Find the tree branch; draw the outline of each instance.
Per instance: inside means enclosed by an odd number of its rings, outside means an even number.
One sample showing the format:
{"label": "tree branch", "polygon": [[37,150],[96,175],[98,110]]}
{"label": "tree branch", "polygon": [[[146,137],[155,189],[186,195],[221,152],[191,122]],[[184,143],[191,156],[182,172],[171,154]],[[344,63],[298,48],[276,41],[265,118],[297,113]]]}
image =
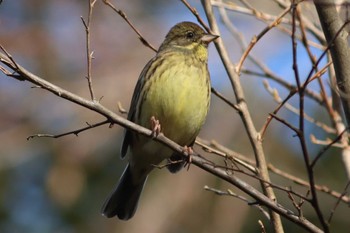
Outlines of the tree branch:
{"label": "tree branch", "polygon": [[[174,142],[167,138],[161,133],[157,137],[153,137],[152,131],[127,120],[111,111],[96,101],[87,100],[77,95],[63,89],[33,74],[18,64],[12,59],[10,59],[7,55],[0,52],[0,61],[11,69],[25,80],[34,84],[62,98],[98,113],[107,118],[107,120],[122,126],[128,129],[149,137],[167,146],[177,152],[185,156],[183,148]],[[289,220],[294,222],[311,232],[320,233],[323,232],[310,222],[308,220],[299,218],[295,213],[279,204],[274,200],[272,200],[245,182],[229,173],[223,168],[219,168],[212,162],[203,158],[195,154],[190,156],[193,164],[207,171],[212,174],[222,178],[240,189],[258,201],[260,205],[265,206],[282,215]]]}

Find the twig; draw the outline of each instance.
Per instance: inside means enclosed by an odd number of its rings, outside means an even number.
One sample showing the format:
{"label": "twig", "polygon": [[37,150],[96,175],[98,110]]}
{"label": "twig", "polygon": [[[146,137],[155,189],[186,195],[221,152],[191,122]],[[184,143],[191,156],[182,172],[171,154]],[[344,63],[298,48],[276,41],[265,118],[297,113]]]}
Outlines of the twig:
{"label": "twig", "polygon": [[347,189],[349,188],[350,184],[350,180],[349,180],[346,185],[343,192],[339,198],[337,200],[335,204],[330,213],[330,215],[327,222],[330,225],[332,219],[334,215],[335,211],[339,204],[343,196],[344,196],[348,193]]}
{"label": "twig", "polygon": [[193,155],[192,159],[192,163],[206,171],[207,171],[234,185],[255,199],[262,205],[280,214],[285,217],[294,222],[303,228],[311,232],[318,233],[322,233],[322,230],[317,227],[307,220],[305,219],[301,219],[291,211],[284,208],[279,205],[276,205],[276,202],[262,194],[253,187],[243,181],[237,177],[230,175],[223,169],[218,168],[214,165],[210,163],[206,160],[198,156]]}
{"label": "twig", "polygon": [[89,124],[88,122],[85,123],[89,126],[79,129],[75,130],[60,134],[55,135],[49,134],[36,134],[28,136],[27,139],[28,140],[33,139],[31,138],[41,137],[58,138],[69,135],[73,135],[78,136],[78,134],[89,129],[95,128],[109,123],[111,122],[108,120],[106,120],[101,122],[93,124]]}
{"label": "twig", "polygon": [[237,73],[240,73],[243,63],[250,52],[257,42],[270,30],[274,27],[276,27],[279,23],[280,25],[281,20],[291,9],[291,7],[288,7],[278,16],[276,20],[275,20],[262,30],[258,35],[253,37],[251,41],[246,50],[241,57],[241,58],[237,65],[236,70]]}
{"label": "twig", "polygon": [[[264,181],[270,182],[270,178],[268,172],[263,148],[261,142],[259,133],[257,132],[252,119],[245,99],[245,95],[239,78],[239,74],[232,64],[227,51],[221,38],[219,38],[214,42],[220,57],[228,75],[232,86],[239,109],[239,114],[244,125],[254,153],[258,170],[259,171],[259,175]],[[212,6],[209,0],[202,0],[202,4],[207,17],[209,22],[210,27],[212,28],[213,34],[220,35],[219,28],[216,20],[214,16]],[[279,215],[272,211],[270,213],[272,222],[275,232],[283,232],[283,228],[281,220]],[[264,192],[270,200],[276,200],[276,197],[272,188],[267,185],[263,182],[260,183]]]}
{"label": "twig", "polygon": [[[207,142],[206,142],[202,139],[200,139],[201,145],[205,143],[210,145],[214,150],[218,151],[217,154],[221,153],[220,157],[223,153],[223,157],[232,157],[233,159],[237,159],[238,161],[242,161],[247,164],[254,166],[255,162],[246,155],[243,155],[233,151],[215,141]],[[268,165],[268,169],[272,172],[299,185],[309,188],[310,188],[310,184],[307,181],[288,173],[277,168],[272,164],[270,162]],[[315,188],[319,191],[325,193],[335,198],[340,198],[341,195],[342,194],[331,189],[324,185],[315,184]],[[341,196],[341,201],[347,204],[350,204],[350,197],[348,196],[343,196],[342,198]]]}
{"label": "twig", "polygon": [[[297,133],[301,147],[305,165],[306,167],[308,177],[310,184],[310,188],[312,199],[312,205],[316,213],[324,231],[327,233],[329,232],[329,228],[323,216],[323,214],[319,205],[317,193],[315,187],[315,179],[312,167],[310,164],[310,159],[305,139],[304,118],[304,92],[306,85],[302,85],[300,79],[298,66],[297,59],[297,44],[295,36],[296,28],[296,15],[298,4],[293,0],[292,5],[292,17],[293,21],[292,28],[292,41],[293,63],[293,68],[294,74],[298,89],[299,99],[299,107],[300,111],[299,120],[299,128]],[[305,84],[307,83],[308,79],[307,77]],[[311,69],[313,70],[315,66]]]}
{"label": "twig", "polygon": [[85,28],[86,36],[86,50],[87,56],[86,54],[87,60],[87,74],[86,78],[88,82],[88,85],[90,93],[91,100],[95,101],[95,97],[93,87],[92,82],[91,65],[93,57],[93,51],[91,51],[90,38],[90,28],[92,17],[93,8],[96,2],[96,0],[90,0],[89,3],[89,8],[88,19],[87,23],[81,15],[81,19]]}
{"label": "twig", "polygon": [[290,200],[291,200],[293,205],[297,210],[299,214],[300,219],[301,218],[304,218],[302,208],[301,208],[305,200],[306,199],[303,199],[301,198],[298,203],[296,201],[293,196],[290,192],[288,192],[288,196]]}
{"label": "twig", "polygon": [[277,116],[276,115],[278,112],[287,102],[297,91],[296,89],[291,91],[290,92],[288,95],[276,108],[267,118],[264,124],[260,130],[261,140],[263,140],[265,134],[268,127],[272,120],[273,115]]}
{"label": "twig", "polygon": [[122,105],[120,101],[118,101],[117,106],[118,104],[118,109],[121,114],[127,114],[128,112]]}
{"label": "twig", "polygon": [[211,90],[212,93],[222,100],[231,107],[237,111],[239,111],[239,107],[235,104],[233,103],[224,96],[222,94],[212,87]]}
{"label": "twig", "polygon": [[342,132],[330,143],[319,152],[314,159],[310,165],[313,168],[318,160],[319,160],[322,155],[324,155],[327,150],[333,146],[333,144],[334,144],[339,141],[342,137],[344,133],[346,133],[349,128],[349,127],[346,128],[342,131],[344,132]]}
{"label": "twig", "polygon": [[256,201],[253,202],[248,200],[248,199],[243,196],[237,194],[232,191],[233,190],[227,189],[227,191],[224,191],[210,187],[206,185],[204,187],[205,190],[210,191],[218,195],[223,196],[231,196],[236,198],[246,203],[250,206],[254,206],[255,207],[260,211],[262,212],[265,217],[269,220],[270,220],[270,216],[268,212],[261,207]]}
{"label": "twig", "polygon": [[108,5],[111,9],[121,16],[128,24],[138,36],[138,38],[142,43],[144,45],[149,48],[155,52],[157,52],[157,49],[147,41],[137,29],[130,21],[127,16],[121,9],[117,9],[109,0],[102,0],[104,4]]}
{"label": "twig", "polygon": [[[96,112],[106,117],[108,121],[113,122],[135,132],[139,133],[163,144],[175,151],[185,156],[182,146],[180,146],[166,137],[162,133],[156,137],[153,137],[152,131],[127,120],[111,111],[95,101],[90,101],[72,93],[38,77],[17,64],[16,65],[4,54],[0,52],[0,58],[3,63],[10,68],[13,69],[18,65],[18,73],[26,80],[62,98]],[[262,205],[266,206],[284,216],[288,219],[296,223],[302,227],[312,232],[321,233],[321,230],[307,220],[301,220],[291,211],[283,207],[274,200],[272,200],[261,193],[253,187],[236,177],[227,174],[226,169],[217,168],[213,163],[195,154],[191,155],[193,164],[227,181],[236,186],[258,201]]]}
{"label": "twig", "polygon": [[262,221],[260,220],[258,220],[258,223],[260,227],[261,231],[261,233],[267,233],[264,225]]}
{"label": "twig", "polygon": [[[330,144],[334,140],[332,140],[329,138],[327,138],[324,140],[317,139],[315,135],[311,134],[310,135],[310,141],[315,144],[320,145],[324,145],[326,146]],[[333,143],[332,146],[333,147],[344,149],[344,147],[345,147],[347,146],[342,143]]]}
{"label": "twig", "polygon": [[199,23],[204,27],[206,31],[210,33],[211,31],[211,30],[200,16],[197,10],[193,7],[185,0],[181,0],[181,1],[192,13],[196,18]]}
{"label": "twig", "polygon": [[[325,132],[330,133],[336,133],[336,130],[322,122],[318,121],[305,113],[304,114],[304,119],[314,124],[324,130]],[[267,80],[264,80],[264,85],[265,89],[269,92],[275,101],[280,104],[282,103],[282,100],[278,93],[277,89],[272,88],[269,84]],[[299,115],[299,110],[287,102],[284,105],[285,108],[294,113],[298,115]]]}

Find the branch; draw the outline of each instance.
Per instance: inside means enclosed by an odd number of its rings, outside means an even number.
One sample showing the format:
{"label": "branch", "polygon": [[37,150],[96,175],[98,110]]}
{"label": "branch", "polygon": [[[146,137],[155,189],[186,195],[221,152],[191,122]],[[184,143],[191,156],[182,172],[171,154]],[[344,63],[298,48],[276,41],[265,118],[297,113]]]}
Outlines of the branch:
{"label": "branch", "polygon": [[231,190],[229,189],[226,191],[219,190],[214,188],[212,188],[206,185],[204,188],[205,190],[210,191],[218,195],[225,196],[229,196],[234,197],[246,203],[250,206],[254,206],[255,207],[260,211],[261,211],[266,218],[270,221],[270,217],[268,213],[268,212],[265,211],[260,205],[255,202],[250,201],[246,198],[243,196],[239,195],[235,193]]}
{"label": "branch", "polygon": [[[349,23],[349,21],[343,23],[336,9],[335,2],[331,0],[327,1],[326,6],[324,1],[318,0],[314,0],[315,6],[327,41],[329,45],[333,45],[330,47],[330,51],[335,70],[338,88],[344,93],[348,96],[350,96],[350,59],[349,61],[350,54],[348,42],[348,33],[345,29],[344,25]],[[348,125],[350,124],[350,102],[349,98],[342,97],[343,108],[345,113]]]}
{"label": "branch", "polygon": [[114,11],[122,17],[128,24],[138,36],[139,40],[143,43],[142,44],[149,48],[155,52],[157,52],[157,49],[145,39],[142,35],[137,29],[130,21],[127,16],[121,9],[117,9],[113,4],[108,1],[110,0],[102,0],[104,4],[105,4],[111,8]]}
{"label": "branch", "polygon": [[304,218],[299,218],[295,213],[291,211],[286,209],[278,204],[273,200],[272,200],[261,193],[253,187],[243,181],[237,177],[228,174],[224,169],[218,168],[213,164],[202,158],[198,156],[192,156],[192,163],[197,166],[210,173],[215,175],[220,178],[234,185],[255,199],[259,204],[264,206],[285,217],[310,232],[324,233],[324,232]]}
{"label": "branch", "polygon": [[[231,150],[215,141],[211,141],[210,143],[206,143],[213,147],[205,146],[209,149],[204,150],[210,153],[210,151],[215,151],[213,153],[225,158],[230,156],[234,161],[239,163],[248,169],[256,173],[256,169],[253,166],[255,162],[246,155],[240,154]],[[309,188],[310,188],[310,184],[307,181],[286,172],[276,168],[273,164],[269,163],[268,165],[268,169],[275,174],[280,176],[291,181],[296,184]],[[328,194],[333,197],[339,199],[346,204],[350,204],[350,196],[342,196],[342,194],[336,191],[332,190],[325,185],[315,184],[315,189],[321,192]],[[201,139],[199,145],[203,145],[205,141]],[[196,142],[197,143],[198,139]]]}
{"label": "branch", "polygon": [[[107,118],[108,122],[112,122],[133,131],[148,137],[165,145],[175,151],[185,156],[183,148],[163,135],[164,134],[160,134],[156,137],[153,137],[152,131],[127,120],[111,111],[98,102],[85,99],[77,95],[63,89],[33,74],[9,58],[7,55],[0,52],[0,61],[7,66],[24,79],[62,98],[98,113]],[[306,219],[301,219],[291,211],[279,204],[274,200],[272,200],[245,182],[238,178],[227,173],[227,169],[215,167],[217,166],[210,161],[204,159],[198,155],[195,154],[190,156],[193,164],[225,180],[234,185],[258,201],[260,205],[265,206],[282,215],[286,218],[296,223],[308,231],[313,232],[321,233],[322,231]]]}
{"label": "branch", "polygon": [[87,121],[86,124],[89,125],[85,127],[80,129],[75,130],[60,134],[55,135],[49,134],[36,134],[28,136],[27,139],[28,140],[33,139],[31,138],[41,137],[58,138],[69,135],[73,135],[78,136],[81,132],[104,125],[110,123],[109,119],[95,124],[89,124]]}
{"label": "branch", "polygon": [[[236,98],[237,104],[241,118],[243,122],[251,144],[256,160],[256,162],[259,173],[258,175],[265,181],[270,182],[270,179],[265,159],[264,151],[262,145],[260,135],[255,128],[254,124],[247,106],[243,89],[239,78],[239,74],[232,64],[227,51],[224,45],[222,38],[218,38],[215,42],[216,47],[228,75]],[[211,4],[209,0],[202,0],[202,4],[203,6],[210,25],[214,34],[221,35],[219,31],[218,25],[214,16],[213,11]],[[271,217],[273,226],[275,232],[284,232],[281,220],[279,215],[274,212],[270,212]],[[260,182],[264,192],[270,200],[276,200],[276,197],[272,188],[265,183],[264,182]]]}
{"label": "branch", "polygon": [[88,19],[87,23],[81,15],[81,19],[85,28],[86,36],[86,50],[87,56],[86,54],[87,60],[87,75],[86,77],[88,81],[88,85],[90,93],[90,96],[92,100],[95,100],[95,96],[94,94],[92,82],[91,65],[93,57],[93,52],[91,52],[90,39],[90,27],[91,23],[92,15],[93,8],[96,2],[96,0],[90,0],[89,3],[89,8]]}

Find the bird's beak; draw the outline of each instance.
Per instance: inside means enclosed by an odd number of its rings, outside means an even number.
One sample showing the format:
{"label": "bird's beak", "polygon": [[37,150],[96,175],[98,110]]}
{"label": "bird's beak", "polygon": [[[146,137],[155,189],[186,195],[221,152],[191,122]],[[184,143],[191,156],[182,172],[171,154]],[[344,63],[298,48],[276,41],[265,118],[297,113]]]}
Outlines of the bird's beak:
{"label": "bird's beak", "polygon": [[219,37],[218,35],[206,34],[205,35],[201,37],[201,41],[205,43],[206,44],[208,44],[213,41]]}

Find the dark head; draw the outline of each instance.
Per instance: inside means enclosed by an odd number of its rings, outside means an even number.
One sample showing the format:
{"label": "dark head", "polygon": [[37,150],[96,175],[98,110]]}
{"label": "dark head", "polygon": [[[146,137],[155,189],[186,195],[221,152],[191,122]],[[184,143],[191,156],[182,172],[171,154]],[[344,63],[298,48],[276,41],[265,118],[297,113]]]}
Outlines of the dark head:
{"label": "dark head", "polygon": [[207,33],[199,26],[197,24],[190,22],[181,22],[172,27],[166,36],[166,37],[159,49],[159,51],[169,48],[180,48],[185,49],[192,50],[198,46],[207,48],[209,43],[218,38],[218,36]]}

